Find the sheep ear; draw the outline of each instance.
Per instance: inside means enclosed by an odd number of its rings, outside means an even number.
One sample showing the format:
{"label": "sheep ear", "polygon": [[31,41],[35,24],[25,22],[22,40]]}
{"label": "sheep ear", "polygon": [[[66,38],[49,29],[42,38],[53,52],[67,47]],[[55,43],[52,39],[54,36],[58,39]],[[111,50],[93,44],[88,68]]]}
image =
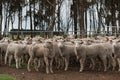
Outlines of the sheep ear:
{"label": "sheep ear", "polygon": [[111,45],[113,42],[111,39],[110,41]]}
{"label": "sheep ear", "polygon": [[107,36],[106,39],[107,43],[109,40],[109,38]]}
{"label": "sheep ear", "polygon": [[64,42],[67,40],[63,39],[63,43]]}
{"label": "sheep ear", "polygon": [[70,41],[74,44],[76,43],[74,41]]}
{"label": "sheep ear", "polygon": [[17,44],[18,44],[18,41],[14,42]]}
{"label": "sheep ear", "polygon": [[120,40],[116,41],[119,42],[120,42]]}
{"label": "sheep ear", "polygon": [[55,39],[55,43],[56,42],[59,40]]}
{"label": "sheep ear", "polygon": [[80,44],[83,44],[84,43],[83,40],[79,40],[81,41]]}
{"label": "sheep ear", "polygon": [[8,43],[10,43],[10,40],[8,40]]}
{"label": "sheep ear", "polygon": [[116,36],[113,40],[117,39]]}
{"label": "sheep ear", "polygon": [[85,43],[83,42],[82,40],[81,44]]}
{"label": "sheep ear", "polygon": [[96,41],[98,39],[96,35],[94,38]]}

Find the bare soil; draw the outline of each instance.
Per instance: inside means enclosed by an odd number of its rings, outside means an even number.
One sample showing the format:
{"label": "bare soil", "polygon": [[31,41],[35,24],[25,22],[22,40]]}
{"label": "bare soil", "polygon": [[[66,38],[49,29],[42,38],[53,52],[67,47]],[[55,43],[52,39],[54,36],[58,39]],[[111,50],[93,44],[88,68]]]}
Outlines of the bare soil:
{"label": "bare soil", "polygon": [[64,70],[55,70],[54,68],[54,74],[47,74],[45,73],[45,69],[41,69],[39,70],[41,71],[37,72],[34,70],[33,70],[30,72],[28,72],[26,68],[22,69],[10,68],[12,67],[5,66],[1,65],[3,66],[0,66],[0,74],[6,74],[15,78],[17,79],[15,80],[120,80],[120,72],[116,71],[109,71],[105,72],[101,71],[94,70],[96,71],[89,70],[85,70],[85,71],[81,73],[77,72],[79,71],[79,68],[78,67],[74,68],[75,67],[69,68],[69,70],[65,72]]}

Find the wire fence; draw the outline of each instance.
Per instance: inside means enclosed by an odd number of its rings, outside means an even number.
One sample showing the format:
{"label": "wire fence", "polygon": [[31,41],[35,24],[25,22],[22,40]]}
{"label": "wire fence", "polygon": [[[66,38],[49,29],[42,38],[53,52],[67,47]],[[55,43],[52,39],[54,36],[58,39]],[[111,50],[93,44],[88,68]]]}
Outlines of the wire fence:
{"label": "wire fence", "polygon": [[2,36],[13,37],[15,37],[19,35],[22,39],[23,38],[27,36],[31,36],[32,34],[33,38],[35,36],[47,37],[51,37],[50,38],[56,35],[56,36],[60,36],[67,35],[65,36],[70,35],[75,35],[75,33],[77,33],[76,36],[79,37],[86,37],[101,36],[119,36],[120,34],[120,32],[115,32],[113,33],[112,31],[106,32],[108,31],[98,31],[100,32],[92,31],[86,31],[88,32],[82,31],[84,32],[76,31],[77,32],[73,31],[66,31],[68,32],[60,31],[12,31],[8,32],[1,32]]}

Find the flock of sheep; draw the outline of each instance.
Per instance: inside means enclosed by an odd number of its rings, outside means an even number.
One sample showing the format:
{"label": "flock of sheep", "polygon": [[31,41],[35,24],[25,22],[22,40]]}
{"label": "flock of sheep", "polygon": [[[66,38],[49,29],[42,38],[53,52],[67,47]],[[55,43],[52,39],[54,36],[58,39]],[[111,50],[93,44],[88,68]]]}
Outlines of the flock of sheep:
{"label": "flock of sheep", "polygon": [[[93,71],[95,69],[96,65],[100,65],[96,68],[99,70],[102,70],[102,66],[104,67],[104,71],[108,71],[107,70],[112,68],[115,71],[117,64],[119,67],[118,71],[120,71],[120,39],[116,37],[112,36],[108,37],[109,36],[104,37],[96,36],[98,37],[88,38],[79,38],[75,39],[74,36],[69,36],[65,38],[64,38],[61,36],[55,36],[55,37],[47,39],[41,37],[37,37],[31,38],[27,37],[22,40],[14,41],[9,38],[4,38],[1,40],[0,41],[0,63],[3,64],[3,62],[8,65],[11,66],[12,60],[15,60],[16,67],[17,69],[21,67],[21,63],[23,63],[27,62],[27,70],[30,71],[31,71],[31,65],[33,65],[35,70],[38,71],[40,67],[45,67],[46,69],[46,73],[53,73],[53,69],[55,67],[59,69],[62,67],[66,71],[68,70],[69,64],[71,60],[70,60],[73,56],[77,60],[73,60],[79,62],[80,66],[79,72],[82,72],[84,69],[87,61],[89,61],[89,69],[90,67]],[[54,64],[54,67],[53,66]]]}

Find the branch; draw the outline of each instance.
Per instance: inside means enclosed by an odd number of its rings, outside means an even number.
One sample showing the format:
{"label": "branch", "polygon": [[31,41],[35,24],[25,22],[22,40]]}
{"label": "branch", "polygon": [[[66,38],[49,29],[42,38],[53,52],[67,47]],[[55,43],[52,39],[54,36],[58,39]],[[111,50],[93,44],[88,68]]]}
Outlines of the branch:
{"label": "branch", "polygon": [[46,1],[52,6],[55,7],[54,3],[53,5],[49,0]]}

